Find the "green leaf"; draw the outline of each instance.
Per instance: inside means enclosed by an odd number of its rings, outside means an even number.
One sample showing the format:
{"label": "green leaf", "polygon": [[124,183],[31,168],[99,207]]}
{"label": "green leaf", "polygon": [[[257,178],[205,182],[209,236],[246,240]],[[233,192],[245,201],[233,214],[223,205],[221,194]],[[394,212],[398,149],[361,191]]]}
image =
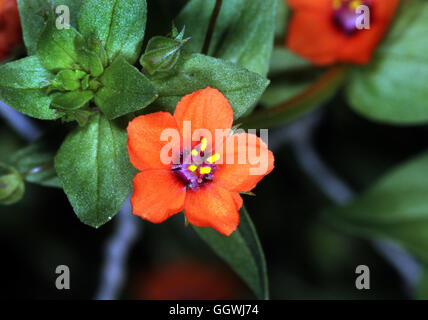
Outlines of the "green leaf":
{"label": "green leaf", "polygon": [[98,227],[109,221],[119,210],[132,190],[132,179],[135,171],[130,164],[126,148],[127,135],[125,129],[117,123],[108,121],[102,114],[96,114],[90,118],[86,126],[76,128],[66,139],[62,145],[55,159],[55,168],[70,202],[79,219],[84,223],[94,227]]}
{"label": "green leaf", "polygon": [[265,258],[257,233],[245,207],[240,210],[241,219],[238,229],[228,237],[220,234],[215,230],[208,228],[203,228],[193,227],[196,232],[213,250],[213,251],[229,264],[234,271],[242,278],[255,294],[258,299],[269,299],[267,272]]}
{"label": "green leaf", "polygon": [[[180,29],[186,26],[186,33],[191,39],[186,47],[188,51],[199,53],[202,51],[211,17],[213,11],[215,6],[215,0],[191,0],[182,10],[175,21],[178,28]],[[215,52],[215,50],[224,37],[231,24],[238,19],[243,8],[248,1],[242,0],[229,0],[227,1],[223,1],[211,42],[208,54],[212,56]]]}
{"label": "green leaf", "polygon": [[56,174],[54,166],[54,161],[55,151],[44,141],[38,141],[13,154],[9,161],[19,172],[25,176],[25,180],[28,182],[48,187],[53,187],[62,188],[61,184]]}
{"label": "green leaf", "polygon": [[308,89],[317,79],[320,75],[317,69],[312,68],[310,63],[285,48],[275,48],[272,55],[269,71],[269,77],[272,81],[272,85],[269,86],[259,102],[266,107],[270,107],[275,106],[287,100],[292,98]]}
{"label": "green leaf", "polygon": [[43,30],[45,22],[45,18],[52,9],[51,5],[52,3],[54,8],[60,5],[67,5],[70,10],[70,24],[75,27],[77,26],[77,18],[82,0],[17,0],[21,19],[21,23],[23,34],[24,42],[26,46],[28,54],[32,55],[36,54],[38,40]]}
{"label": "green leaf", "polygon": [[234,111],[235,120],[254,107],[268,85],[269,81],[257,74],[246,70],[234,64],[218,59],[199,54],[189,54],[183,52],[182,56],[177,64],[172,71],[164,74],[157,74],[150,78],[158,91],[160,97],[156,102],[156,104],[165,108],[172,113],[176,105],[182,97],[193,92],[208,86],[218,89],[228,98]]}
{"label": "green leaf", "polygon": [[220,46],[216,51],[215,56],[225,60],[233,62],[249,70],[257,73],[263,76],[266,76],[269,68],[269,64],[274,42],[276,6],[277,4],[276,0],[265,0],[261,1],[246,1],[245,5],[235,21],[229,27],[225,38],[220,42]]}
{"label": "green leaf", "polygon": [[45,28],[41,35],[38,43],[37,52],[41,62],[48,71],[58,71],[64,69],[73,69],[78,63],[79,58],[78,49],[84,46],[84,40],[82,36],[78,31],[71,27],[68,29],[56,29],[55,22],[50,19],[46,23]]}
{"label": "green leaf", "polygon": [[59,117],[61,113],[50,108],[52,98],[47,96],[41,88],[47,84],[47,81],[52,79],[53,75],[48,72],[42,65],[40,61],[36,56],[32,56],[0,66],[0,99],[20,112],[32,117],[40,119],[55,119]]}
{"label": "green leaf", "polygon": [[428,2],[419,0],[403,2],[388,36],[376,52],[371,63],[367,67],[356,69],[347,91],[348,98],[353,108],[362,115],[371,119],[394,124],[413,124],[426,123],[428,119],[428,109],[426,103],[428,99],[428,92],[426,83],[428,76],[428,62],[426,58],[426,52],[428,52],[428,42],[423,40],[428,32]]}
{"label": "green leaf", "polygon": [[[209,54],[222,59],[233,62],[237,64],[261,75],[266,76],[268,69],[270,56],[272,51],[275,29],[275,17],[277,0],[251,1],[234,0],[223,1],[222,7],[219,14],[210,47]],[[205,39],[211,17],[214,7],[215,1],[199,0],[193,0],[183,9],[177,19],[177,23],[179,27],[185,26],[191,38],[188,49],[194,52],[201,52]]]}
{"label": "green leaf", "polygon": [[415,255],[427,265],[428,262],[428,180],[425,173],[428,172],[428,153],[425,152],[388,173],[361,196],[349,205],[330,209],[323,213],[324,220],[331,225],[348,232],[362,237],[373,238],[385,237],[401,245]]}
{"label": "green leaf", "polygon": [[112,65],[106,69],[104,73],[100,78],[103,87],[96,92],[95,99],[95,103],[109,119],[113,119],[141,109],[152,103],[157,97],[157,93],[155,88],[151,83],[144,75],[122,58],[117,58]]}
{"label": "green leaf", "polygon": [[80,108],[86,105],[95,96],[91,90],[77,90],[75,91],[69,92],[58,95],[55,96],[52,101],[52,106],[56,108],[67,110],[75,110]]}
{"label": "green leaf", "polygon": [[86,38],[93,36],[101,40],[106,49],[109,61],[112,62],[119,55],[125,58],[132,64],[137,60],[141,52],[141,48],[145,30],[146,23],[147,7],[145,0],[137,0],[133,1],[125,0],[107,0],[103,1],[93,0],[86,0],[83,4],[79,16],[79,29]]}

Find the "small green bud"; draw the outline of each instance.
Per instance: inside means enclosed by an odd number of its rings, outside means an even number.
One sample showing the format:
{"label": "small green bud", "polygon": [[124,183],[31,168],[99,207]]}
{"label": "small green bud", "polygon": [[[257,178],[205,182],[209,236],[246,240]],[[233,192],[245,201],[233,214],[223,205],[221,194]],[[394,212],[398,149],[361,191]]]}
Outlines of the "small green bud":
{"label": "small green bud", "polygon": [[140,57],[140,63],[147,72],[152,75],[157,72],[168,71],[172,69],[176,64],[180,56],[182,48],[185,44],[190,38],[184,39],[183,41],[184,29],[179,35],[175,27],[172,33],[172,38],[168,37],[157,36],[149,40],[145,53]]}
{"label": "small green bud", "polygon": [[23,178],[16,169],[9,166],[3,165],[5,164],[0,164],[0,204],[9,205],[17,202],[23,197],[25,189],[25,184]]}
{"label": "small green bud", "polygon": [[79,89],[81,86],[80,80],[86,75],[86,73],[80,70],[63,70],[58,73],[53,81],[52,80],[51,86],[52,86],[51,90],[72,91]]}

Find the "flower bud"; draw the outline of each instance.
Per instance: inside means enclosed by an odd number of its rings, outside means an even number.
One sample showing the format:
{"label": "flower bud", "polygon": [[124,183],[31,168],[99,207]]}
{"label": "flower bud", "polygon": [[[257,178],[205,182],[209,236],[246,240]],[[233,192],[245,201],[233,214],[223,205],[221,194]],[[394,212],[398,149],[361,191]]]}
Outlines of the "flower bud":
{"label": "flower bud", "polygon": [[157,72],[164,71],[168,71],[172,69],[176,64],[180,56],[181,50],[184,44],[191,38],[183,39],[184,29],[180,34],[176,33],[172,33],[173,38],[160,36],[157,36],[149,40],[146,51],[140,58],[140,63],[147,72],[152,75]]}
{"label": "flower bud", "polygon": [[25,189],[25,184],[23,179],[21,175],[14,168],[7,166],[3,164],[0,164],[0,204],[8,205],[19,201],[23,197]]}

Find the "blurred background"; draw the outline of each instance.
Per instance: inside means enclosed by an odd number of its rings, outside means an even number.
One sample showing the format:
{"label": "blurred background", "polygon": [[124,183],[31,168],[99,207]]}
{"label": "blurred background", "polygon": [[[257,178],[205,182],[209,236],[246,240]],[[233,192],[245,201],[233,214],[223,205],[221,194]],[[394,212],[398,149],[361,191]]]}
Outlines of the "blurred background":
{"label": "blurred background", "polygon": [[[266,257],[272,299],[406,299],[415,298],[414,284],[418,273],[413,260],[399,255],[392,258],[376,243],[347,235],[324,224],[320,218],[320,212],[346,200],[365,189],[390,169],[422,151],[428,147],[428,131],[426,126],[414,127],[394,127],[372,122],[353,113],[340,92],[318,111],[312,112],[293,123],[271,130],[269,143],[275,155],[276,169],[260,183],[254,191],[256,197],[244,196],[245,203],[258,232]],[[15,205],[0,207],[0,298],[53,299],[90,299],[103,296],[105,288],[104,275],[110,240],[123,225],[123,219],[118,216],[109,223],[96,230],[81,223],[75,215],[62,190],[28,184],[23,200]],[[132,216],[127,211],[129,232],[129,251],[124,252],[123,286],[116,298],[125,299],[255,299],[250,291],[225,263],[221,261],[190,227],[185,228],[183,216],[178,215],[159,225],[154,225]],[[170,29],[170,23],[186,1],[149,0],[148,39],[153,35],[166,34]],[[4,162],[11,154],[27,145],[27,141],[14,130],[4,118],[0,118],[0,162]],[[355,270],[358,265],[366,265],[370,267],[371,290],[360,290],[355,289]],[[55,286],[55,270],[58,265],[66,265],[71,269],[70,290],[58,290]],[[43,132],[68,129],[59,123],[31,121]],[[322,166],[328,169],[325,175],[321,169],[318,176],[308,171],[308,163]],[[280,12],[278,24],[285,24],[287,12]],[[261,102],[279,98],[271,92]],[[278,43],[282,42],[284,35],[278,32]],[[332,185],[337,198],[331,196]],[[296,82],[302,81],[301,76],[296,75]],[[402,263],[396,268],[397,259]],[[257,108],[267,107],[262,104]]]}

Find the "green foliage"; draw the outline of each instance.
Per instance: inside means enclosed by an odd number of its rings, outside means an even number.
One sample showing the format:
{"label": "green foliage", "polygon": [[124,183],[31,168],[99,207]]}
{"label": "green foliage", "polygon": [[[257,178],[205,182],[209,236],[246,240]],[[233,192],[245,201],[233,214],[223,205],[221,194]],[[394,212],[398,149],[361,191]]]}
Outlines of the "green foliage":
{"label": "green foliage", "polygon": [[70,24],[75,27],[77,26],[77,18],[80,8],[82,0],[17,0],[20,15],[24,41],[29,55],[32,55],[36,54],[38,41],[44,27],[46,18],[52,11],[52,9],[60,5],[67,5],[70,9]]}
{"label": "green foliage", "polygon": [[92,0],[85,0],[80,11],[78,22],[79,29],[86,38],[93,36],[101,41],[106,50],[109,62],[113,62],[116,57],[120,56],[126,59],[133,64],[139,57],[145,30],[147,15],[147,6],[145,0],[132,1],[126,0],[108,0],[104,1]]}
{"label": "green foliage", "polygon": [[19,173],[24,176],[26,181],[32,183],[48,187],[55,187],[60,188],[62,187],[56,173],[54,166],[54,158],[56,150],[52,150],[52,147],[49,146],[46,140],[41,140],[29,145],[13,154],[9,160],[10,164],[14,166]]}
{"label": "green foliage", "polygon": [[370,64],[364,68],[356,68],[348,89],[348,97],[351,104],[356,111],[369,118],[384,122],[398,124],[416,124],[428,122],[428,110],[426,103],[428,98],[426,82],[428,75],[428,64],[426,58],[426,53],[428,49],[428,42],[420,40],[425,38],[428,31],[428,2],[419,0],[404,2],[388,35],[376,52]]}
{"label": "green foliage", "polygon": [[55,110],[49,108],[51,103],[52,98],[46,95],[41,88],[46,85],[48,80],[53,78],[53,75],[46,70],[42,65],[40,61],[36,56],[32,56],[0,66],[0,99],[24,114],[40,119],[56,119],[62,114]]}
{"label": "green foliage", "polygon": [[22,176],[12,167],[7,166],[1,163],[0,164],[0,204],[4,205],[8,205],[13,204],[20,200],[23,196],[25,191],[25,185],[23,181]]}
{"label": "green foliage", "polygon": [[359,198],[349,205],[328,210],[323,215],[326,222],[338,228],[359,236],[372,238],[385,237],[400,244],[415,255],[426,264],[428,263],[428,229],[427,225],[428,217],[428,180],[424,173],[428,172],[428,153],[424,153],[389,173],[385,176]]}
{"label": "green foliage", "polygon": [[257,233],[245,207],[240,210],[241,219],[238,229],[229,237],[224,236],[212,229],[208,228],[203,228],[193,227],[196,232],[214,251],[217,254],[228,263],[237,274],[242,278],[255,294],[258,299],[269,299],[267,272],[265,258]]}
{"label": "green foliage", "polygon": [[100,81],[103,86],[95,95],[95,102],[103,112],[110,120],[141,109],[152,103],[157,97],[157,93],[155,88],[151,82],[141,73],[122,58],[117,58],[111,66],[107,68],[103,75],[100,77]]}
{"label": "green foliage", "polygon": [[150,78],[158,91],[160,97],[155,103],[172,112],[180,99],[185,95],[204,88],[208,86],[219,89],[229,100],[234,111],[235,120],[254,107],[260,97],[268,85],[269,81],[257,74],[246,70],[232,63],[200,54],[195,54],[183,53],[179,61],[170,73],[158,74]]}
{"label": "green foliage", "polygon": [[57,72],[64,69],[72,69],[79,63],[78,54],[78,50],[85,44],[82,36],[78,31],[71,27],[68,29],[56,29],[55,22],[50,19],[46,23],[45,28],[40,37],[37,48],[37,55],[39,56],[40,60],[46,69],[52,72]]}
{"label": "green foliage", "polygon": [[[223,1],[223,3],[215,27],[208,54],[237,64],[261,75],[266,76],[268,69],[270,56],[272,51],[275,29],[276,0],[253,1],[235,0]],[[203,47],[206,35],[216,0],[192,0],[188,4],[176,19],[178,27],[186,26],[189,35],[192,39],[189,43],[187,49],[191,51],[200,53]]]}
{"label": "green foliage", "polygon": [[84,223],[94,227],[98,227],[109,221],[119,210],[132,190],[132,179],[135,171],[130,164],[126,149],[127,134],[124,128],[116,122],[108,121],[102,114],[96,114],[90,118],[86,126],[76,128],[66,139],[62,145],[55,159],[55,169],[71,204],[79,219]]}

